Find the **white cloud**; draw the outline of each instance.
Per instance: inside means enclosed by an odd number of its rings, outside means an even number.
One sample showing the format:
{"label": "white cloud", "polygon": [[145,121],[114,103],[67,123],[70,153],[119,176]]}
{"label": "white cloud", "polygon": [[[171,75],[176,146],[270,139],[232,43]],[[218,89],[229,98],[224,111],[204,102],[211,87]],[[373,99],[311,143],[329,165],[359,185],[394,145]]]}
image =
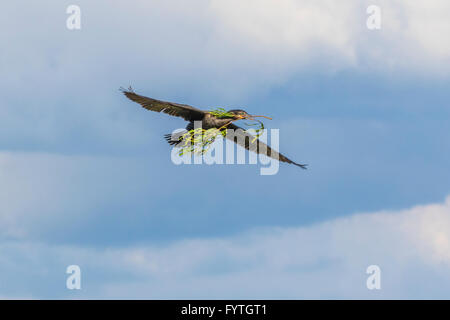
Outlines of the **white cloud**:
{"label": "white cloud", "polygon": [[[435,0],[432,5],[421,1],[349,1],[339,2],[327,0],[315,0],[246,1],[233,0],[229,1],[213,1],[211,10],[218,21],[220,35],[239,50],[243,56],[252,57],[253,64],[262,65],[273,75],[273,69],[281,69],[286,74],[292,73],[312,65],[320,70],[339,70],[360,68],[367,71],[390,72],[394,70],[424,72],[430,71],[449,74],[448,64],[450,57],[450,23],[447,16],[450,6],[449,1]],[[369,31],[366,27],[366,7],[375,4],[381,8],[382,27],[379,31]]]}
{"label": "white cloud", "polygon": [[254,61],[260,63],[266,62],[269,67],[277,67],[297,62],[297,66],[305,67],[307,62],[315,61],[314,56],[324,57],[324,51],[330,51],[335,57],[335,61],[323,61],[326,65],[342,63],[343,61],[347,64],[355,59],[354,44],[355,33],[348,18],[358,13],[357,8],[361,7],[355,2],[339,3],[335,1],[302,1],[288,0],[274,1],[270,0],[256,1],[212,1],[212,12],[217,20],[219,34],[245,54],[245,50],[251,50]]}
{"label": "white cloud", "polygon": [[[0,293],[5,296],[12,291],[15,295],[55,297],[69,297],[73,294],[59,288],[56,279],[64,281],[58,273],[63,272],[65,264],[80,264],[85,279],[82,285],[85,291],[79,292],[80,297],[115,298],[313,298],[447,298],[450,284],[450,196],[445,203],[420,206],[405,210],[353,215],[310,226],[256,230],[232,237],[208,239],[189,239],[165,246],[144,245],[125,248],[98,249],[19,242],[1,243],[0,274],[3,278],[15,269],[15,277],[31,279],[29,272],[40,275],[44,274],[51,285],[42,284],[41,292],[30,292],[28,287],[14,288],[14,282],[10,280]],[[365,286],[367,265],[380,265],[382,286],[381,291],[369,291]]]}

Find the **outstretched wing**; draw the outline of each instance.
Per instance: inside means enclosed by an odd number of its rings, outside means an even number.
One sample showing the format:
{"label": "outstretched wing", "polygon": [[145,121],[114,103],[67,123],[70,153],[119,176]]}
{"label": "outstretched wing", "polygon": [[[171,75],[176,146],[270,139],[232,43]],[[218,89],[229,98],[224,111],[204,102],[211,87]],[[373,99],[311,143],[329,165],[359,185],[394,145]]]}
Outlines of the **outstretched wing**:
{"label": "outstretched wing", "polygon": [[[289,159],[283,155],[272,149],[269,146],[257,139],[252,135],[243,129],[231,123],[227,128],[234,130],[234,134],[230,134],[227,132],[226,138],[232,141],[248,150],[253,151],[259,154],[265,154],[273,159],[277,159],[282,162],[290,163],[305,169],[307,165],[303,164],[299,164]],[[256,140],[253,143],[252,142],[253,140]]]}
{"label": "outstretched wing", "polygon": [[121,88],[121,90],[127,98],[133,101],[138,103],[146,109],[157,112],[162,112],[173,116],[180,117],[187,121],[191,121],[202,120],[206,112],[188,105],[162,101],[139,95],[135,93],[131,87],[127,90]]}

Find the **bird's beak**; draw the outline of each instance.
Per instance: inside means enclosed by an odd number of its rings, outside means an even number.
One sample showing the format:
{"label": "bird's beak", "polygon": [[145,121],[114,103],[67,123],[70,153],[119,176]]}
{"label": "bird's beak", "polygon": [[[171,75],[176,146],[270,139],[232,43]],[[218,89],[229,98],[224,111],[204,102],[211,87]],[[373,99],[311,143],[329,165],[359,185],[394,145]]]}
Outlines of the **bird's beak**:
{"label": "bird's beak", "polygon": [[254,118],[258,117],[262,117],[267,119],[272,120],[272,118],[266,116],[260,115],[250,115],[247,117],[246,118],[250,120],[254,120]]}

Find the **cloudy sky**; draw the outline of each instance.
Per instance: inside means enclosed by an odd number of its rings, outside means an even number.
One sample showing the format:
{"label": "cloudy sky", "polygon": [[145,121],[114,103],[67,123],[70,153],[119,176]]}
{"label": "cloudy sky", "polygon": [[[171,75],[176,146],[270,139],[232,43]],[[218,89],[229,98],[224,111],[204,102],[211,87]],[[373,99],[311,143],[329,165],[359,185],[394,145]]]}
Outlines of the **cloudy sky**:
{"label": "cloudy sky", "polygon": [[[336,1],[328,0],[160,0],[30,1],[19,0],[2,4],[0,15],[0,178],[0,298],[367,298],[450,298],[450,134],[448,123],[450,116],[450,2],[443,0]],[[280,150],[293,160],[310,165],[307,171],[283,163],[275,176],[260,176],[258,165],[174,165],[163,135],[186,125],[179,119],[152,113],[125,99],[117,88],[130,85],[144,95],[207,109],[213,107],[239,108],[273,117],[266,125],[280,130]],[[66,289],[66,267],[77,264],[82,271],[81,290]],[[81,30],[67,30],[67,6],[75,4],[81,8]],[[381,290],[368,290],[366,268],[376,264],[381,270]],[[381,8],[381,29],[369,30],[366,24],[370,4]]]}

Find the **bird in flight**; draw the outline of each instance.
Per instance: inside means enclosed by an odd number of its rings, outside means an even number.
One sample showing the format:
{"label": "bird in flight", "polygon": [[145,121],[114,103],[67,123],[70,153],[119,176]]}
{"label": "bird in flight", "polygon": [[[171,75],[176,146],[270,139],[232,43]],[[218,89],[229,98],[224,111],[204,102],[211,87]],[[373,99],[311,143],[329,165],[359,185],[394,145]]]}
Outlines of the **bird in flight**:
{"label": "bird in flight", "polygon": [[[120,88],[124,95],[129,99],[139,104],[144,108],[152,111],[165,113],[173,116],[182,118],[189,122],[185,130],[192,130],[194,127],[194,121],[201,121],[202,128],[207,129],[216,128],[222,130],[229,129],[234,130],[234,135],[225,134],[225,138],[229,139],[248,150],[256,152],[259,154],[265,154],[270,157],[279,161],[295,165],[305,169],[307,165],[294,162],[285,156],[272,149],[249,133],[242,128],[230,122],[243,119],[254,120],[254,117],[265,117],[263,116],[254,116],[247,113],[246,111],[238,109],[228,110],[227,115],[218,117],[210,112],[199,109],[188,105],[158,100],[140,95],[134,92],[131,87],[128,89]],[[172,145],[176,144],[180,141],[174,138],[170,133],[164,137]],[[256,147],[252,146],[252,143],[257,143]]]}

